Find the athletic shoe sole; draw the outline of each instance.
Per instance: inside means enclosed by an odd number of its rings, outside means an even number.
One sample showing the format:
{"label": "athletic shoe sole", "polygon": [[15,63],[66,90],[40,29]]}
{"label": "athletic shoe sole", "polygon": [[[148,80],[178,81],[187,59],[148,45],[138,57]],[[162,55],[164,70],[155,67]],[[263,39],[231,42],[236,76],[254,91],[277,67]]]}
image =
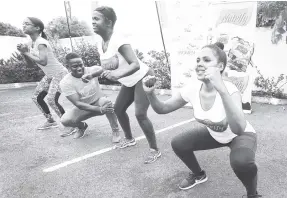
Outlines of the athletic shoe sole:
{"label": "athletic shoe sole", "polygon": [[251,114],[252,112],[252,110],[244,110],[242,111],[246,114]]}
{"label": "athletic shoe sole", "polygon": [[59,135],[62,137],[66,137],[74,134],[74,132],[75,134],[77,129],[75,129],[69,132],[70,133],[66,133]]}
{"label": "athletic shoe sole", "polygon": [[190,189],[199,184],[206,182],[208,179],[208,177],[207,177],[204,179],[199,181],[197,180],[193,185],[183,188],[179,186],[180,189],[182,190],[186,190]]}
{"label": "athletic shoe sole", "polygon": [[57,125],[53,126],[51,126],[43,128],[39,128],[36,130],[44,130],[54,128],[60,127]]}
{"label": "athletic shoe sole", "polygon": [[136,145],[136,141],[134,141],[134,142],[126,144],[126,145],[122,147],[116,146],[116,148],[120,148],[121,149],[126,148],[131,146],[135,146]]}
{"label": "athletic shoe sole", "polygon": [[157,159],[161,157],[161,152],[159,152],[157,156],[156,154],[156,158],[155,156],[152,161],[146,161],[143,163],[147,164],[150,164],[156,161]]}
{"label": "athletic shoe sole", "polygon": [[84,130],[82,135],[78,137],[75,138],[74,136],[74,139],[79,139],[83,138],[86,134],[85,133],[88,127],[88,126],[85,122],[86,127],[87,126]]}

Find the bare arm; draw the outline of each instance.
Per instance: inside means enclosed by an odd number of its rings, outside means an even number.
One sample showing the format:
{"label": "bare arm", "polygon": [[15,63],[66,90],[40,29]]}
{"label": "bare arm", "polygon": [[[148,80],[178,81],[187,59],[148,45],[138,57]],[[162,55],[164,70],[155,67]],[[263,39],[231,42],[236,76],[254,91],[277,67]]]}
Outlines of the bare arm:
{"label": "bare arm", "polygon": [[47,46],[42,44],[41,43],[38,47],[39,53],[39,57],[35,56],[28,52],[24,52],[23,54],[32,60],[39,64],[43,66],[46,66],[47,64],[47,56],[48,58]]}
{"label": "bare arm", "polygon": [[93,112],[99,113],[100,115],[101,111],[101,107],[100,106],[96,106],[85,103],[80,101],[80,97],[77,93],[69,96],[67,96],[67,99],[71,102],[77,107],[82,110]]}
{"label": "bare arm", "polygon": [[125,59],[129,65],[128,66],[123,68],[119,68],[113,71],[115,76],[116,76],[119,78],[125,77],[130,75],[134,73],[138,70],[140,69],[140,65],[136,56],[134,52],[129,44],[125,44],[120,47],[118,51]]}
{"label": "bare arm", "polygon": [[166,114],[176,110],[182,107],[188,103],[181,97],[180,93],[175,93],[177,94],[172,95],[172,97],[165,101],[160,101],[157,97],[153,90],[152,92],[146,94],[150,102],[152,107],[156,113],[161,114]]}
{"label": "bare arm", "polygon": [[226,89],[218,93],[221,95],[221,96],[225,110],[228,122],[232,132],[238,135],[241,135],[244,131],[246,127],[246,122],[243,111],[242,110],[242,106],[241,95],[239,91],[234,93],[231,96],[228,92],[226,88],[224,88]]}
{"label": "bare arm", "polygon": [[102,68],[98,66],[93,66],[98,68],[95,72],[91,73],[91,75],[93,78],[98,77],[103,73],[103,68]]}
{"label": "bare arm", "polygon": [[91,80],[96,77],[99,77],[103,72],[103,68],[99,66],[92,66],[97,68],[98,69],[94,71],[90,74],[86,74],[81,77],[83,82],[87,83]]}

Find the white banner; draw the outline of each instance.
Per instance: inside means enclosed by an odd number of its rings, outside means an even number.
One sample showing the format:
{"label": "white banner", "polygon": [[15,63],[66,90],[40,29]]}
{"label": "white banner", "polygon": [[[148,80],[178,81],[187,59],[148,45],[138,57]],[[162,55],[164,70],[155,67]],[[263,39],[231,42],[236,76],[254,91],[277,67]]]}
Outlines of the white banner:
{"label": "white banner", "polygon": [[256,24],[257,2],[231,2],[229,3],[223,3],[211,4],[209,7],[210,18],[208,20],[210,29],[209,36],[209,42],[213,43],[217,41],[224,43],[226,49],[224,49],[228,56],[228,62],[225,73],[228,77],[238,88],[242,94],[242,99],[244,103],[249,102],[251,105],[251,100],[252,88],[254,84],[254,79],[256,71],[251,65],[252,58],[254,50],[254,39]]}
{"label": "white banner", "polygon": [[194,69],[196,62],[195,56],[197,52],[203,45],[207,44],[207,16],[208,16],[206,12],[207,10],[208,3],[202,1],[198,2],[186,1],[166,1],[165,4],[165,11],[167,14],[167,24],[165,28],[165,35],[167,50],[170,54],[171,70],[171,87],[173,92],[184,85],[186,81],[190,78],[192,74],[192,70]]}

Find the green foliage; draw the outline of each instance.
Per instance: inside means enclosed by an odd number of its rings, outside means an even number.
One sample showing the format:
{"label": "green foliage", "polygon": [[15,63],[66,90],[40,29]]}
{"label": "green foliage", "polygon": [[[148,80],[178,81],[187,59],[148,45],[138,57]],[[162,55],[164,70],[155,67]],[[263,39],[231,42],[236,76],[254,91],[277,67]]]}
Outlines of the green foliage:
{"label": "green foliage", "polygon": [[[135,52],[138,58],[147,65],[154,70],[158,83],[158,88],[163,89],[170,89],[171,87],[171,75],[170,66],[171,65],[167,64],[166,57],[164,51],[158,52],[153,50],[148,52],[148,54],[150,57],[149,59],[145,61],[143,53],[137,50],[135,50]],[[168,52],[167,54],[168,58],[170,55]]]}
{"label": "green foliage", "polygon": [[260,76],[255,79],[255,85],[263,91],[260,92],[266,96],[278,98],[286,98],[285,94],[283,92],[282,88],[287,82],[287,76],[283,74],[279,75],[277,78],[273,77],[269,77],[265,78],[258,70],[259,75]]}
{"label": "green foliage", "polygon": [[27,82],[32,82],[39,81],[44,75],[44,74],[41,69],[37,67],[29,68],[26,65],[26,63],[23,57],[20,53],[16,52],[14,53],[13,53],[11,57],[7,60],[0,59],[0,84],[10,83]]}
{"label": "green foliage", "polygon": [[[46,28],[47,33],[50,38],[60,39],[65,38],[69,38],[69,32],[67,23],[67,19],[64,17],[58,17],[49,22]],[[88,25],[83,21],[79,21],[76,17],[72,17],[72,19],[70,23],[70,29],[71,37],[75,37],[88,36],[92,35],[92,32]]]}
{"label": "green foliage", "polygon": [[[26,67],[27,64],[23,57],[17,52],[14,52],[10,59],[6,60],[0,59],[0,83],[5,83],[28,82],[39,81],[44,75],[41,69],[37,67],[33,68]],[[158,88],[165,89],[170,89],[171,84],[171,80],[170,65],[167,65],[165,54],[162,50],[162,52],[152,51],[148,52],[149,58],[145,60],[144,54],[138,50],[134,50],[139,59],[153,69],[158,80]],[[75,49],[73,50],[81,56],[86,66],[100,65],[100,55],[96,45],[93,45],[87,42],[82,39],[74,44]],[[62,64],[66,66],[65,61],[65,56],[72,51],[67,48],[63,48],[60,44],[59,39],[49,37],[49,41],[53,49],[54,53],[57,58]],[[103,78],[99,78],[99,82],[102,84],[109,85],[111,84],[116,85],[120,85],[120,82],[113,82]]]}
{"label": "green foliage", "polygon": [[256,26],[259,27],[273,27],[274,23],[278,16],[281,14],[283,18],[283,20],[287,21],[287,1],[258,1],[257,4],[257,19]]}
{"label": "green foliage", "polygon": [[[20,53],[16,52],[7,60],[0,59],[0,83],[6,83],[27,82],[31,82],[38,81],[45,75],[39,67],[31,68],[27,67],[27,63]],[[100,65],[100,56],[97,49],[96,45],[92,45],[88,43],[83,40],[79,41],[81,42],[76,43],[75,48],[75,52],[79,54],[83,59],[86,66]],[[65,56],[70,52],[70,49],[64,48],[60,45],[58,39],[51,39],[49,41],[53,49],[55,55],[60,62],[65,66]]]}
{"label": "green foliage", "polygon": [[22,30],[18,28],[6,23],[0,22],[0,35],[5,36],[9,36],[22,37],[26,37],[26,36],[22,31]]}

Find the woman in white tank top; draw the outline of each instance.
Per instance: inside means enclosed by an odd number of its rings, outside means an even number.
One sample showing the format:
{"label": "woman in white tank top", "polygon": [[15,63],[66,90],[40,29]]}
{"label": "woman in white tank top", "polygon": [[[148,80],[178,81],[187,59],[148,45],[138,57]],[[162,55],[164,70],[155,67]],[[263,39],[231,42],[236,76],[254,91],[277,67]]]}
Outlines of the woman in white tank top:
{"label": "woman in white tank top", "polygon": [[134,146],[136,142],[132,134],[129,118],[126,112],[127,108],[135,101],[135,114],[139,124],[145,135],[149,144],[150,151],[143,163],[154,163],[161,155],[157,145],[154,128],[151,122],[147,116],[147,111],[149,107],[149,102],[143,89],[141,81],[146,75],[154,73],[146,64],[144,64],[138,59],[132,48],[131,43],[120,35],[114,28],[117,18],[113,8],[105,6],[97,7],[93,12],[93,17],[92,19],[94,32],[100,36],[102,41],[99,45],[98,49],[101,56],[101,64],[105,71],[103,72],[102,76],[113,81],[119,81],[122,85],[121,89],[116,99],[114,108],[121,126],[125,134],[125,139],[116,147],[121,148],[125,148],[130,146]]}

